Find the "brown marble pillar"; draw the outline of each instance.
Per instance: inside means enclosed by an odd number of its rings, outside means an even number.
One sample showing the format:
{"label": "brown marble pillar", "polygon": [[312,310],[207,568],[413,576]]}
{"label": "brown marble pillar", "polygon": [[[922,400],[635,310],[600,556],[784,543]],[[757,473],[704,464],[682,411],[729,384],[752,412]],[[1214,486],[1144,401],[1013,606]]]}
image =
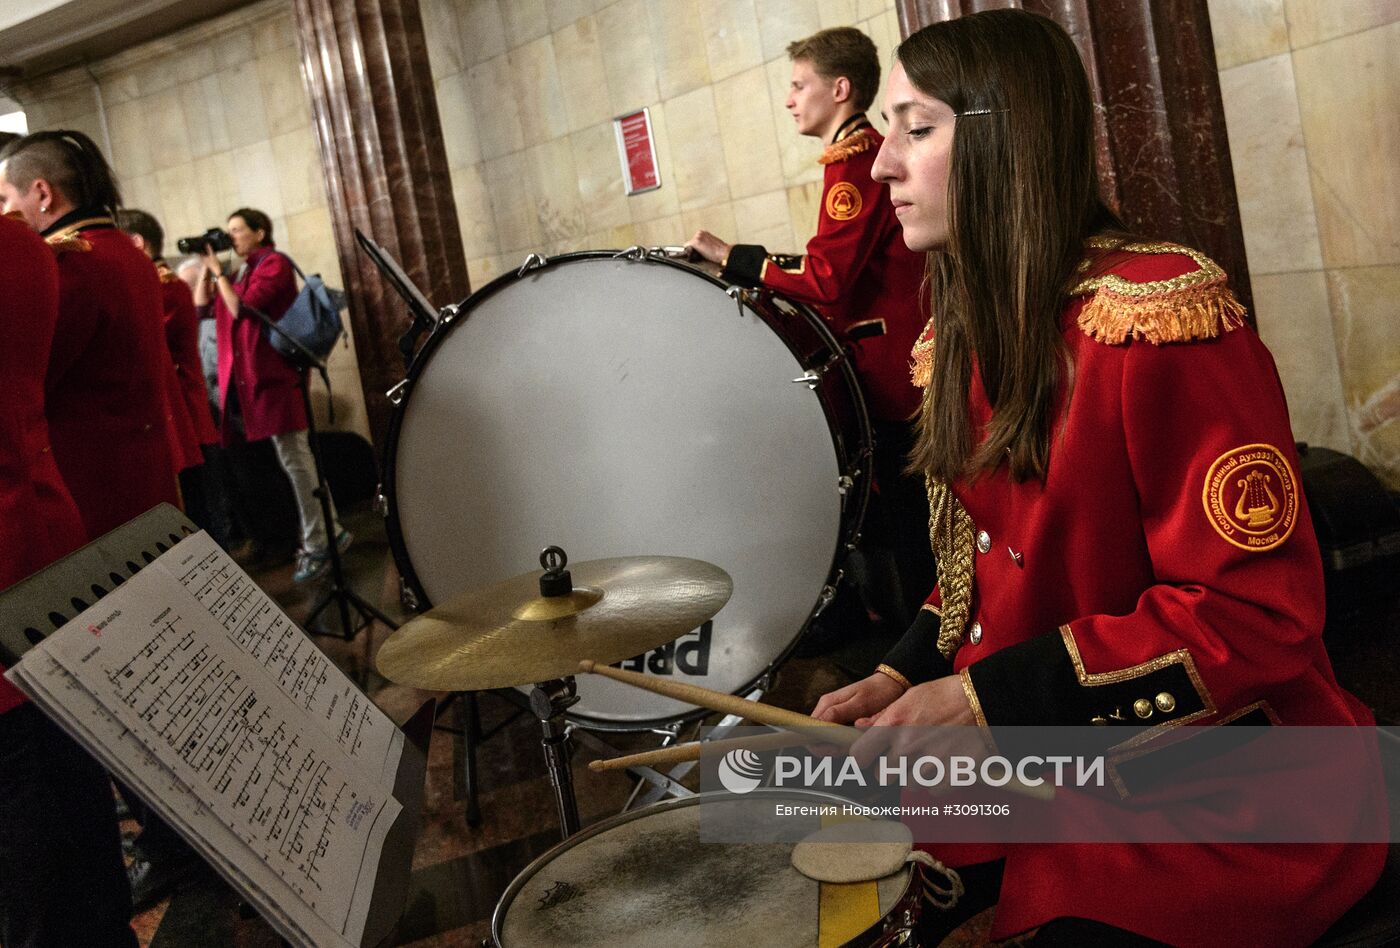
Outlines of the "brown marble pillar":
{"label": "brown marble pillar", "polygon": [[396,344],[410,321],[405,306],[356,244],[353,230],[360,229],[392,254],[437,307],[459,301],[469,292],[468,279],[418,0],[293,0],[304,75],[310,95],[341,267],[346,280],[360,372],[372,435],[382,445],[391,411],[384,393],[404,377],[403,364]]}
{"label": "brown marble pillar", "polygon": [[1023,7],[1057,20],[1075,40],[1086,65],[1099,113],[1097,119],[1098,161],[1106,201],[1120,213],[1129,227],[1150,237],[1175,241],[1201,249],[1225,268],[1239,297],[1252,312],[1252,296],[1206,0],[897,0],[897,10],[903,37],[925,25],[990,8]]}

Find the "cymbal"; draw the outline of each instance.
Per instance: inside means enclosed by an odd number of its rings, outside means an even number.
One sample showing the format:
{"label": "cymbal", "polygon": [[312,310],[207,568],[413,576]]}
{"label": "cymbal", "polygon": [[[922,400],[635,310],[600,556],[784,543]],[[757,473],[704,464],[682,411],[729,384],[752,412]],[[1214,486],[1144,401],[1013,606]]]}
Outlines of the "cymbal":
{"label": "cymbal", "polygon": [[691,631],[716,614],[732,595],[732,580],[724,570],[703,561],[679,557],[649,556],[593,560],[569,565],[574,590],[565,596],[547,597],[540,595],[538,570],[463,594],[409,621],[387,639],[375,660],[382,675],[394,682],[431,690],[475,691],[535,683],[576,674],[580,661],[589,657],[605,664],[639,655]]}

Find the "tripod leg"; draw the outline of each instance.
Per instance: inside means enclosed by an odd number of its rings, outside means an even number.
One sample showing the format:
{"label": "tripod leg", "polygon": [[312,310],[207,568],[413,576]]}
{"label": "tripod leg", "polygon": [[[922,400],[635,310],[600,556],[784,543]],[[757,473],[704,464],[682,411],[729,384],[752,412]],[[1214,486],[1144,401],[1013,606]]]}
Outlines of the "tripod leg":
{"label": "tripod leg", "polygon": [[454,799],[466,799],[466,821],[469,827],[479,827],[482,821],[479,802],[478,776],[476,753],[481,740],[479,710],[476,692],[459,692],[454,694],[453,722],[455,727],[454,742]]}
{"label": "tripod leg", "polygon": [[464,788],[466,800],[466,821],[469,827],[479,827],[482,822],[479,800],[479,780],[477,764],[477,750],[481,741],[481,728],[477,692],[468,692],[464,695],[463,706],[463,727],[465,748],[464,773]]}

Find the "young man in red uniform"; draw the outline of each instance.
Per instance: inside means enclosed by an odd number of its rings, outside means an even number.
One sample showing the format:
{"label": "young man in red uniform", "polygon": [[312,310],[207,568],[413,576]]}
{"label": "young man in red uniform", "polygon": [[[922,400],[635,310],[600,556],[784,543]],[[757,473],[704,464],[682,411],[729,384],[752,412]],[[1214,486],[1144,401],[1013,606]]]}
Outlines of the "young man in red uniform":
{"label": "young man in red uniform", "polygon": [[150,261],[117,229],[111,215],[120,198],[105,161],[92,140],[75,131],[35,132],[9,145],[0,154],[0,197],[5,213],[18,211],[28,225],[43,235],[57,254],[60,282],[59,319],[49,360],[46,382],[46,410],[55,459],[81,514],[89,538],[96,538],[162,502],[179,505],[168,389],[173,370],[163,339],[161,290]]}
{"label": "young man in red uniform", "polygon": [[903,472],[912,443],[911,415],[918,409],[918,391],[908,380],[909,351],[925,320],[919,296],[926,258],[906,247],[890,203],[888,187],[872,179],[871,168],[883,139],[864,116],[878,90],[880,69],[876,47],[866,35],[850,27],[824,30],[787,47],[794,68],[786,106],[801,133],[829,143],[818,161],[826,168],[818,230],[801,255],[770,254],[762,245],[729,244],[701,229],[687,245],[705,259],[722,267],[722,279],[745,286],[766,288],[816,307],[841,341],[852,349],[875,432],[874,491],[864,530],[867,558],[878,549],[895,561],[872,579],[875,604],[894,628],[910,622],[933,578],[933,563],[924,529],[928,508],[923,482]]}
{"label": "young man in red uniform", "polygon": [[[101,768],[4,680],[0,678],[0,943],[11,948],[80,945],[136,947],[137,942],[129,926],[130,898],[122,863],[111,786]],[[0,216],[0,378],[0,590],[10,586],[80,546],[86,538],[80,514],[61,477],[50,444],[44,409],[45,371],[58,317],[59,275],[53,251],[23,223]]]}
{"label": "young man in red uniform", "polygon": [[165,339],[175,373],[173,414],[180,431],[182,458],[179,480],[188,513],[200,526],[208,529],[204,500],[203,477],[206,447],[217,444],[219,437],[208,404],[198,348],[199,321],[190,287],[168,266],[163,256],[164,231],[158,221],[146,211],[124,208],[117,214],[117,223],[134,245],[152,260],[161,285]]}

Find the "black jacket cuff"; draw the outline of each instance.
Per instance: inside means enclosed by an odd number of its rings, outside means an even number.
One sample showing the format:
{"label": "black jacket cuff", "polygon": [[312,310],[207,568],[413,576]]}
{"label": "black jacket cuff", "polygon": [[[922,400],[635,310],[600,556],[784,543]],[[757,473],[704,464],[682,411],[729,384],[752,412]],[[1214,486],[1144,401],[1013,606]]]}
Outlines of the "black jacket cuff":
{"label": "black jacket cuff", "polygon": [[757,287],[762,285],[762,270],[767,257],[767,249],[760,245],[733,244],[722,270],[721,277],[725,281],[749,287]]}
{"label": "black jacket cuff", "polygon": [[1000,650],[968,666],[965,670],[987,725],[1122,725],[1151,726],[1193,717],[1208,707],[1206,696],[1191,675],[1187,662],[1170,655],[1110,674],[1090,675],[1079,666],[1067,643],[1067,633],[1057,629]]}
{"label": "black jacket cuff", "polygon": [[913,685],[953,674],[952,662],[942,656],[937,647],[937,643],[941,620],[938,614],[929,609],[921,609],[910,627],[883,659],[883,663],[895,669]]}

